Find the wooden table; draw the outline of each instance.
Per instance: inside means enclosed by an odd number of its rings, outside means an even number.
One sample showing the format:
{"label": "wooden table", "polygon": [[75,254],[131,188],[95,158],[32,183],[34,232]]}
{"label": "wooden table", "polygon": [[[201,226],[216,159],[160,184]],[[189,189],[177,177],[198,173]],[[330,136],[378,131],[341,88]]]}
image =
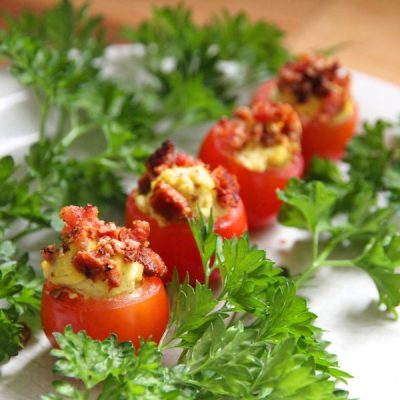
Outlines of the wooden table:
{"label": "wooden table", "polygon": [[[287,32],[286,43],[295,52],[311,49],[325,48],[338,44],[345,44],[344,48],[340,51],[339,56],[344,65],[400,84],[400,0],[256,0],[188,0],[183,2],[193,9],[195,18],[199,22],[206,20],[211,14],[226,8],[233,12],[245,9],[253,19],[268,19],[278,24]],[[148,17],[154,5],[174,4],[178,1],[166,0],[91,0],[92,13],[105,13],[110,30],[116,31],[120,25],[134,24]],[[39,10],[52,5],[56,0],[1,0],[1,10],[7,9],[17,12],[24,8]],[[75,0],[75,4],[82,4],[84,0]]]}

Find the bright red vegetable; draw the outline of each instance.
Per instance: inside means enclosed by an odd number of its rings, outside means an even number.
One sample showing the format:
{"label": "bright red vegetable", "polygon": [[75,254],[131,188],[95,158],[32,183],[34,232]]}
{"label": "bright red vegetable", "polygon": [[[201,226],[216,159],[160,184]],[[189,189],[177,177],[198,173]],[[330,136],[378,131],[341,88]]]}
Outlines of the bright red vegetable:
{"label": "bright red vegetable", "polygon": [[254,102],[265,101],[278,101],[289,102],[298,112],[303,127],[302,140],[302,151],[307,166],[314,155],[335,160],[342,159],[347,144],[355,132],[358,120],[358,108],[350,93],[350,76],[342,71],[338,63],[328,61],[320,56],[312,55],[303,55],[298,60],[290,62],[282,69],[277,80],[269,81],[260,86],[254,97]]}
{"label": "bright red vegetable", "polygon": [[[163,282],[157,277],[144,277],[142,285],[133,292],[110,298],[87,298],[75,293],[70,290],[61,288],[46,281],[43,289],[41,314],[43,329],[53,347],[57,346],[52,332],[63,332],[66,325],[71,325],[75,332],[85,330],[90,337],[102,341],[113,333],[117,335],[119,341],[131,341],[135,347],[139,347],[139,336],[145,339],[152,338],[156,343],[160,340],[167,326],[169,318],[169,309],[168,300]],[[72,298],[68,295],[72,294]]]}
{"label": "bright red vegetable", "polygon": [[[237,153],[231,148],[237,137],[234,131],[238,127],[236,119],[231,120],[223,119],[212,128],[203,142],[199,154],[199,158],[213,167],[221,164],[237,177],[240,187],[240,195],[243,201],[246,211],[250,229],[259,229],[270,223],[275,219],[280,207],[281,203],[276,194],[277,189],[284,189],[291,177],[302,177],[303,167],[303,160],[299,150],[293,154],[291,160],[286,164],[280,167],[268,167],[263,171],[257,171],[249,169],[238,160]],[[288,118],[294,118],[292,130],[296,131],[296,117],[290,107],[281,110],[282,105],[275,105],[269,102],[253,106],[252,110],[246,109],[246,119],[250,121],[248,126],[244,128],[240,125],[239,134],[247,130],[260,130],[258,124],[263,125],[269,117],[264,116],[264,111],[273,113],[282,111]],[[269,140],[269,135],[267,131],[265,140]],[[240,115],[244,112],[240,109]],[[264,110],[264,106],[269,109]]]}
{"label": "bright red vegetable", "polygon": [[[213,207],[214,221],[214,230],[223,237],[229,238],[243,234],[247,229],[247,220],[245,210],[238,193],[239,191],[236,179],[222,167],[210,170],[208,166],[184,153],[175,152],[174,144],[167,141],[148,158],[147,165],[147,170],[138,183],[138,188],[128,196],[126,204],[126,224],[129,228],[133,221],[139,218],[148,222],[151,226],[149,239],[151,247],[162,257],[168,268],[166,281],[170,281],[173,273],[173,268],[177,269],[180,281],[184,280],[187,274],[192,285],[197,281],[204,283],[205,277],[200,256],[187,219],[196,216],[198,212],[206,213],[210,211],[209,206]],[[218,274],[214,273],[210,278],[213,284],[218,281]],[[200,202],[203,206],[203,212],[198,209]]]}
{"label": "bright red vegetable", "polygon": [[[173,267],[176,267],[180,281],[185,279],[186,274],[188,274],[190,283],[194,285],[196,281],[204,283],[205,277],[199,252],[190,228],[189,224],[185,221],[160,226],[158,222],[150,216],[138,209],[135,200],[135,190],[127,197],[126,210],[126,223],[128,227],[134,219],[139,219],[148,221],[151,227],[149,239],[151,246],[157,253],[161,255],[168,268],[168,272],[165,278],[167,282],[171,280],[173,272]],[[239,236],[247,230],[247,220],[245,210],[241,199],[237,206],[228,210],[226,214],[216,220],[214,224],[214,231],[225,238],[230,238],[234,236]],[[210,285],[216,285],[219,279],[219,273],[213,273],[210,278]]]}
{"label": "bright red vegetable", "polygon": [[42,320],[43,328],[52,345],[56,346],[53,332],[63,332],[68,324],[76,332],[84,329],[93,339],[102,340],[115,333],[120,341],[130,341],[137,347],[140,343],[139,338],[160,340],[169,320],[169,305],[163,282],[160,278],[166,274],[166,267],[160,256],[148,247],[149,225],[146,221],[132,221],[131,228],[117,227],[114,223],[98,220],[98,208],[88,205],[84,207],[69,206],[62,209],[59,216],[64,220],[61,246],[50,245],[41,252],[44,259],[42,266],[46,278],[42,296]]}

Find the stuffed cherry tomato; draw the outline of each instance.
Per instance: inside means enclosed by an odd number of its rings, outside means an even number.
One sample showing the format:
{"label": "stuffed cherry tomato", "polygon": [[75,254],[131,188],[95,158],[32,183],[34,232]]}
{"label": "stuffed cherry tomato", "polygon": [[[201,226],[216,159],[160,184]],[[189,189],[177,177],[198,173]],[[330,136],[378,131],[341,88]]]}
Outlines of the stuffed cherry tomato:
{"label": "stuffed cherry tomato", "polygon": [[319,55],[311,54],[304,54],[297,59],[286,64],[281,70],[277,79],[267,82],[260,87],[254,98],[254,102],[274,100],[291,104],[299,114],[303,126],[302,143],[302,151],[307,164],[314,155],[331,159],[340,159],[343,155],[348,142],[354,134],[358,120],[358,110],[350,92],[350,75],[342,69],[337,61],[331,61]]}
{"label": "stuffed cherry tomato", "polygon": [[251,108],[245,107],[238,108],[235,112],[235,117],[231,119],[223,118],[210,131],[203,142],[199,155],[200,159],[212,166],[222,165],[237,177],[240,187],[240,195],[243,200],[246,211],[250,230],[263,227],[275,219],[281,204],[276,193],[277,189],[283,189],[291,177],[301,177],[303,170],[303,161],[300,148],[301,125],[297,115],[290,105],[267,102],[260,102],[254,104]]}
{"label": "stuffed cherry tomato", "polygon": [[169,317],[169,305],[164,285],[161,279],[166,273],[166,267],[160,256],[148,247],[149,225],[146,221],[134,221],[129,228],[119,228],[113,223],[106,223],[98,219],[98,209],[89,205],[83,208],[71,206],[62,209],[60,215],[65,224],[62,234],[63,241],[59,249],[54,244],[44,249],[42,267],[46,279],[42,296],[42,320],[43,328],[52,345],[56,347],[53,332],[64,332],[64,327],[70,324],[75,332],[85,330],[93,339],[102,340],[115,333],[120,341],[132,341],[135,347],[139,346],[139,338],[151,338],[158,343],[166,328]]}
{"label": "stuffed cherry tomato", "polygon": [[[200,212],[204,218],[208,218],[212,209],[214,221],[214,231],[227,238],[234,236],[239,236],[247,230],[247,220],[244,207],[239,196],[239,189],[236,179],[222,167],[210,170],[208,166],[183,153],[176,153],[173,144],[167,140],[147,161],[147,171],[139,181],[138,187],[128,196],[126,206],[126,223],[129,227],[136,218],[148,221],[151,227],[149,239],[152,248],[160,254],[168,267],[167,282],[171,279],[175,267],[180,280],[184,280],[187,274],[192,285],[197,281],[204,283],[205,277],[200,256],[187,219],[198,216]],[[218,273],[211,275],[211,281],[218,281]]]}

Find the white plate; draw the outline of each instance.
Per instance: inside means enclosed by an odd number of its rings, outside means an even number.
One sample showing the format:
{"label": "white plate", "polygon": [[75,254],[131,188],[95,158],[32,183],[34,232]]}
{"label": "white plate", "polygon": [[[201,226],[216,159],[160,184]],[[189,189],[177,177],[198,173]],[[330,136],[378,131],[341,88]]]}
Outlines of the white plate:
{"label": "white plate", "polygon": [[[308,299],[311,310],[318,315],[317,325],[326,330],[324,338],[332,342],[329,350],[337,355],[342,368],[354,376],[347,387],[352,397],[364,400],[393,400],[400,399],[400,388],[398,384],[400,352],[400,322],[390,320],[372,306],[372,302],[378,298],[373,284],[366,275],[355,270],[325,268],[320,271],[317,276],[302,293]],[[54,359],[48,354],[49,346],[43,334],[38,334],[20,354],[1,367],[0,399],[15,400],[37,399],[43,394],[51,390],[51,381],[55,379],[51,371]],[[0,155],[8,154],[11,150],[23,150],[36,139],[37,113],[29,98],[5,71],[0,71]],[[400,87],[354,71],[354,94],[359,104],[362,119],[372,121],[378,118],[397,119],[400,108]],[[253,238],[261,247],[267,249],[269,257],[279,264],[299,267],[307,262],[308,244],[300,241],[293,247],[295,241],[307,236],[293,229],[274,226],[268,231]],[[189,145],[193,150],[193,142]]]}

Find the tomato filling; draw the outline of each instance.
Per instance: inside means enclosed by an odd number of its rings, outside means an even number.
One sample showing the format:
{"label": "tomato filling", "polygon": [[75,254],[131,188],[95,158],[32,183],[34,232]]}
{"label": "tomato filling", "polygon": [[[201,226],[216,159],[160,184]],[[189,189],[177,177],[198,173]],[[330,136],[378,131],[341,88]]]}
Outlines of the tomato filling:
{"label": "tomato filling", "polygon": [[195,160],[187,154],[176,152],[174,146],[170,141],[166,141],[147,161],[147,170],[139,181],[138,190],[135,194],[135,202],[139,210],[155,219],[160,226],[182,222],[191,217],[195,217],[200,214],[208,218],[212,209],[216,219],[225,214],[229,208],[236,207],[239,201],[239,188],[235,177],[228,173],[224,167],[218,167],[213,170],[199,160]]}
{"label": "tomato filling", "polygon": [[219,121],[214,130],[223,151],[227,153],[247,169],[258,172],[263,172],[270,168],[276,168],[284,167],[292,161],[294,155],[300,153],[301,124],[296,113],[290,105],[270,102],[257,102],[251,107],[241,107],[236,110],[232,119],[225,118]]}
{"label": "tomato filling", "polygon": [[85,207],[68,206],[61,209],[60,216],[64,222],[61,247],[51,245],[42,250],[43,258],[42,267],[46,279],[54,285],[69,289],[70,297],[74,292],[89,297],[111,297],[131,292],[140,286],[144,275],[149,276],[164,276],[166,272],[166,267],[160,256],[148,247],[149,225],[146,221],[133,221],[130,228],[118,227],[112,222],[105,222],[98,219],[98,208],[89,205]]}

